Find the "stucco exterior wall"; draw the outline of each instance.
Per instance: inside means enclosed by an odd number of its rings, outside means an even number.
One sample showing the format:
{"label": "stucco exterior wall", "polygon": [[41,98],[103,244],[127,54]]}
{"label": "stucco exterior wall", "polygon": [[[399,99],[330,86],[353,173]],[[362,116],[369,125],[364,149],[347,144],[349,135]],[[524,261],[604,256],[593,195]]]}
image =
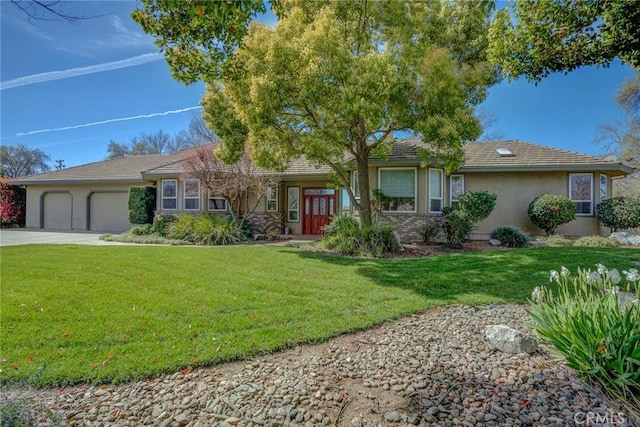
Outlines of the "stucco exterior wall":
{"label": "stucco exterior wall", "polygon": [[86,231],[90,230],[99,231],[122,232],[132,227],[127,218],[128,214],[127,210],[128,192],[131,184],[95,185],[29,185],[27,189],[26,216],[26,228],[36,228]]}

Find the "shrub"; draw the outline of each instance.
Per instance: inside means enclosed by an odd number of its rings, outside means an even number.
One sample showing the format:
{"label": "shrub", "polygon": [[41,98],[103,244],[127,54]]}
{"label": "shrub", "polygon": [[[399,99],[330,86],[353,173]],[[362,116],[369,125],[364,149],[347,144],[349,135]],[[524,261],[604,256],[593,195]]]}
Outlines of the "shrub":
{"label": "shrub", "polygon": [[502,245],[510,247],[523,247],[527,245],[527,243],[531,241],[531,238],[525,233],[515,227],[511,226],[504,226],[496,228],[492,231],[490,235],[492,239],[496,239],[500,241]]}
{"label": "shrub", "polygon": [[547,243],[548,246],[553,247],[569,247],[573,246],[574,242],[574,241],[561,236],[556,235],[550,236],[543,238],[539,239]]}
{"label": "shrub", "polygon": [[131,224],[149,224],[153,222],[155,206],[155,188],[151,187],[132,187],[129,192],[128,207],[128,219]]}
{"label": "shrub", "polygon": [[246,240],[246,237],[242,229],[233,222],[219,216],[213,214],[197,215],[189,215],[185,214],[178,217],[176,221],[171,224],[168,232],[167,237],[171,239],[183,240],[192,243],[203,245],[225,245]]}
{"label": "shrub", "polygon": [[574,246],[585,247],[616,247],[621,244],[616,240],[611,238],[599,236],[585,236],[577,239],[573,244]]}
{"label": "shrub", "polygon": [[324,227],[322,241],[324,246],[329,249],[333,250],[342,255],[367,255],[380,256],[385,253],[392,253],[400,251],[401,247],[392,228],[388,226],[375,225],[362,228],[357,218],[347,213],[340,213],[334,217],[331,223]]}
{"label": "shrub", "polygon": [[[620,283],[621,278],[617,270],[609,270],[598,264],[598,271],[578,270],[578,276],[570,279],[570,272],[562,266],[561,272],[551,271],[551,281],[559,285],[556,293],[546,286],[536,288],[533,293],[529,312],[534,321],[534,330],[546,343],[552,346],[550,350],[564,358],[569,366],[577,371],[579,375],[594,384],[598,384],[612,397],[621,402],[631,412],[640,413],[640,368],[640,304],[622,302],[616,284]],[[629,287],[638,288],[638,275],[636,270],[625,272]]]}
{"label": "shrub", "polygon": [[467,240],[473,231],[474,225],[470,215],[464,210],[453,208],[444,208],[443,213],[444,219],[443,224],[443,228],[448,245],[452,247],[461,247],[463,241]]}
{"label": "shrub", "polygon": [[432,241],[437,235],[441,228],[440,224],[432,222],[423,226],[418,229],[418,233],[422,238],[424,243],[428,243]]}
{"label": "shrub", "polygon": [[0,407],[0,426],[7,427],[27,427],[36,426],[37,422],[34,411],[27,403],[20,400],[7,400]]}
{"label": "shrub", "polygon": [[26,189],[8,184],[4,179],[0,181],[0,227],[24,227],[25,223],[26,205]]}
{"label": "shrub", "polygon": [[145,224],[141,225],[137,225],[133,227],[129,230],[129,234],[139,236],[151,235],[154,231],[153,225],[151,224]]}
{"label": "shrub", "polygon": [[483,191],[479,191],[477,192],[468,192],[464,193],[460,196],[459,201],[455,208],[459,210],[465,210],[473,223],[479,222],[487,218],[491,213],[495,207],[497,199],[497,195]]}
{"label": "shrub", "polygon": [[530,204],[528,208],[528,214],[532,222],[547,233],[547,235],[553,235],[558,226],[569,222],[575,219],[576,210],[575,206],[571,200],[564,196],[552,194],[544,194],[535,198]]}
{"label": "shrub", "polygon": [[153,231],[162,237],[167,237],[169,230],[171,224],[177,220],[177,216],[172,214],[160,214],[155,217],[153,223]]}
{"label": "shrub", "polygon": [[602,201],[597,206],[598,217],[602,225],[610,228],[614,231],[624,229],[640,227],[640,199],[637,199],[623,196],[619,196]]}

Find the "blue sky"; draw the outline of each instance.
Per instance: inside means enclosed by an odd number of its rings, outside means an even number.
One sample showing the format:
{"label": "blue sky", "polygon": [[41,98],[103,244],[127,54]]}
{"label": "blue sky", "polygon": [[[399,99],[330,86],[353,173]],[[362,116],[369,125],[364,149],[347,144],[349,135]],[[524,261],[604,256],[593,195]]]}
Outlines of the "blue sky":
{"label": "blue sky", "polygon": [[[136,6],[136,1],[88,1],[63,4],[68,12],[96,18],[75,22],[30,20],[16,6],[5,0],[0,0],[1,64],[0,116],[1,142],[4,146],[21,144],[40,149],[51,156],[52,160],[63,159],[67,167],[105,159],[107,146],[111,140],[126,144],[141,133],[154,133],[161,129],[172,135],[187,128],[193,113],[197,114],[204,87],[201,83],[186,86],[173,80],[168,67],[153,42],[129,16]],[[592,154],[603,154],[604,147],[592,143],[598,125],[618,118],[621,114],[614,101],[616,90],[624,79],[634,76],[630,67],[615,64],[608,68],[583,68],[568,75],[556,74],[536,85],[522,80],[501,83],[491,88],[487,99],[482,107],[498,119],[492,127],[507,137]]]}

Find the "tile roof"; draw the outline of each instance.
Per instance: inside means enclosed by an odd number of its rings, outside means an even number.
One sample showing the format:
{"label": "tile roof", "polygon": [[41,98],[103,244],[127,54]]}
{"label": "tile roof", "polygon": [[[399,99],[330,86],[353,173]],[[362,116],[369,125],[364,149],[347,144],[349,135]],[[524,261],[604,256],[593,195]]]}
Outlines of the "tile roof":
{"label": "tile roof", "polygon": [[[530,143],[517,140],[478,142],[467,143],[464,147],[465,158],[459,172],[538,171],[589,171],[598,170],[609,171],[615,175],[633,174],[634,169],[622,163],[604,158]],[[157,154],[153,155],[133,156],[102,161],[51,172],[16,179],[11,182],[17,185],[42,184],[66,184],[95,182],[108,183],[126,182],[133,183],[143,183],[147,179],[181,175],[183,171],[184,160],[195,155],[202,147],[214,149],[214,145],[190,148],[166,155]],[[383,162],[414,163],[422,162],[417,150],[419,148],[429,149],[428,145],[416,138],[396,140],[388,159],[372,158],[371,164],[379,164]],[[308,176],[325,175],[331,171],[328,166],[317,167],[303,157],[292,162],[282,176]],[[496,150],[502,147],[514,155],[501,156]]]}

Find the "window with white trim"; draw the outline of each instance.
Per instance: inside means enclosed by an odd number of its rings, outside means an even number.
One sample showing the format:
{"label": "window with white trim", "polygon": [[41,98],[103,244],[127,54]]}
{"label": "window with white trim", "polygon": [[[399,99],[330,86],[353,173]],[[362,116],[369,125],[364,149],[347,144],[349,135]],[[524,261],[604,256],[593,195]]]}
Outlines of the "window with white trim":
{"label": "window with white trim", "polygon": [[608,197],[608,179],[607,175],[600,174],[600,201],[605,201]]}
{"label": "window with white trim", "polygon": [[379,188],[386,197],[383,206],[383,211],[408,212],[416,212],[416,203],[417,197],[416,193],[417,187],[417,172],[416,168],[379,168],[378,175]]}
{"label": "window with white trim", "polygon": [[352,172],[351,181],[351,188],[355,198],[358,199],[360,198],[360,194],[359,179],[358,171],[354,171]]}
{"label": "window with white trim", "polygon": [[444,180],[443,178],[444,174],[442,169],[437,169],[429,168],[428,173],[428,213],[438,213],[442,212],[443,205],[444,185]]}
{"label": "window with white trim", "polygon": [[593,173],[574,173],[569,175],[569,197],[576,207],[576,214],[584,216],[593,214]]}
{"label": "window with white trim", "polygon": [[228,211],[228,206],[227,201],[224,197],[215,196],[210,193],[208,195],[208,202],[207,207],[208,211]]}
{"label": "window with white trim", "polygon": [[340,189],[340,209],[343,211],[350,211],[351,209],[351,200],[347,189],[343,187],[343,188]]}
{"label": "window with white trim", "polygon": [[287,187],[287,222],[300,222],[300,190],[297,186],[295,187]]}
{"label": "window with white trim", "polygon": [[464,175],[460,174],[451,174],[450,177],[450,206],[455,206],[459,201],[460,197],[464,192]]}
{"label": "window with white trim", "polygon": [[161,197],[161,210],[177,210],[177,179],[166,179],[162,180]]}
{"label": "window with white trim", "polygon": [[183,194],[183,209],[190,211],[200,211],[200,181],[197,179],[185,179],[183,185],[184,189]]}
{"label": "window with white trim", "polygon": [[266,193],[266,212],[274,212],[278,211],[278,185],[268,186]]}

